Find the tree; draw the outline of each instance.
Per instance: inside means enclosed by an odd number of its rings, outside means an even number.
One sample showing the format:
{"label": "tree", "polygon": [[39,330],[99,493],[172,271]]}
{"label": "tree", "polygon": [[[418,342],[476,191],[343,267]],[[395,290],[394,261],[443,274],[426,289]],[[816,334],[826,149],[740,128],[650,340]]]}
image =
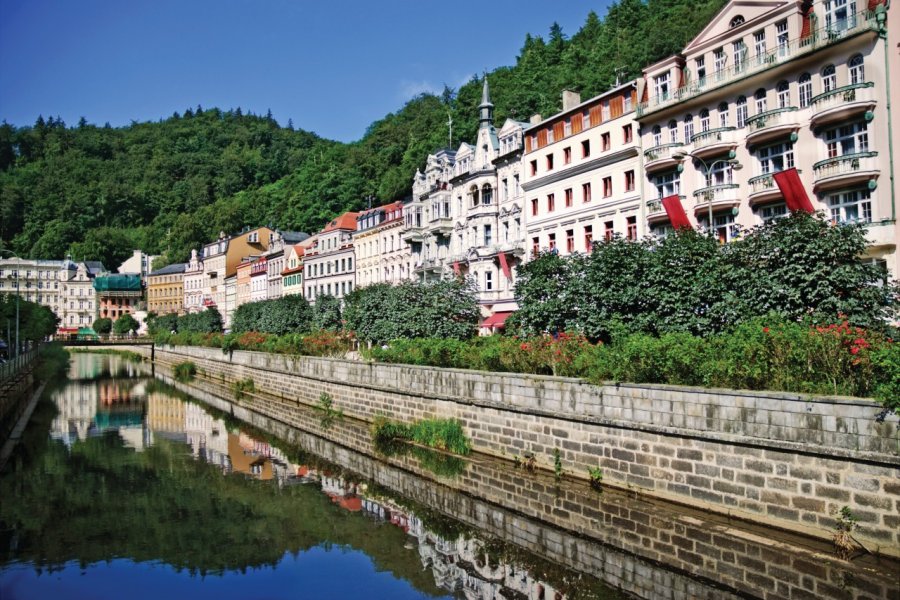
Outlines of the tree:
{"label": "tree", "polygon": [[325,294],[316,298],[316,302],[313,308],[313,325],[316,329],[337,331],[342,329],[341,308],[341,301],[333,296]]}
{"label": "tree", "polygon": [[130,314],[126,313],[118,318],[113,325],[113,332],[117,335],[126,335],[129,333],[135,333],[140,326],[137,320]]}
{"label": "tree", "polygon": [[526,263],[517,267],[516,274],[515,295],[520,308],[507,323],[510,329],[520,329],[527,334],[566,331],[578,328],[580,307],[584,297],[576,290],[584,269],[584,257],[577,254],[562,258],[557,252],[543,252]]}
{"label": "tree", "polygon": [[92,328],[95,332],[102,335],[108,334],[111,332],[113,325],[112,319],[106,318],[99,318],[94,321]]}

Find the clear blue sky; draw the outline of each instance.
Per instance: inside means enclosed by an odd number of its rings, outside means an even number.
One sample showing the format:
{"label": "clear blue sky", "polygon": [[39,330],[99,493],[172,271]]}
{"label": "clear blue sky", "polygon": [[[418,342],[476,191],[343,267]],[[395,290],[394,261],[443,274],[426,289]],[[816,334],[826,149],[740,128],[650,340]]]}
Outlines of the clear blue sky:
{"label": "clear blue sky", "polygon": [[33,0],[0,0],[0,118],[16,125],[32,125],[39,114],[61,116],[71,127],[83,115],[90,123],[119,125],[162,118],[196,105],[226,109],[236,107],[262,114],[271,109],[276,119],[342,142],[359,139],[371,122],[401,107],[405,101],[421,91],[440,91],[444,83],[456,89],[474,74],[513,63],[527,32],[545,37],[553,21],[559,22],[568,37],[578,30],[592,8],[603,18],[610,0],[495,0],[439,2],[429,0]]}

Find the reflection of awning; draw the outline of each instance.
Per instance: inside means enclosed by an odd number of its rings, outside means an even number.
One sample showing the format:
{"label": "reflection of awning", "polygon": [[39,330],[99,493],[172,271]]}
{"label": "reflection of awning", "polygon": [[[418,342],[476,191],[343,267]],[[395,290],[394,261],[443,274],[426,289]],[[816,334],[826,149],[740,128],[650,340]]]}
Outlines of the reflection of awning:
{"label": "reflection of awning", "polygon": [[484,320],[481,325],[482,328],[489,328],[494,329],[499,328],[503,328],[508,317],[513,314],[511,310],[508,312],[498,312],[491,315]]}
{"label": "reflection of awning", "polygon": [[355,512],[361,510],[362,506],[362,502],[360,498],[356,497],[343,497],[338,500],[338,504],[343,508],[349,511]]}
{"label": "reflection of awning", "polygon": [[502,271],[504,275],[508,280],[512,280],[510,268],[506,253],[499,253],[499,260]]}
{"label": "reflection of awning", "polygon": [[674,229],[691,228],[691,224],[681,203],[679,195],[672,195],[661,199],[661,201],[666,212],[670,222]]}
{"label": "reflection of awning", "polygon": [[793,212],[803,211],[804,212],[813,213],[814,209],[810,201],[796,168],[791,168],[773,174],[773,178],[786,201],[787,207]]}

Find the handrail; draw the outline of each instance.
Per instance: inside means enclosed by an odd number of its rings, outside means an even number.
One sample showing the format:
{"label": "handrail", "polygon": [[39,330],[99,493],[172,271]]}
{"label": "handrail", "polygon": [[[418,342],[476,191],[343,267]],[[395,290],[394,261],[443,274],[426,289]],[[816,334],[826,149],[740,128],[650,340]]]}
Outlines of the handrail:
{"label": "handrail", "polygon": [[728,126],[726,127],[722,127],[711,129],[694,134],[691,138],[691,144],[695,143],[700,140],[719,134],[732,131],[736,131],[737,128],[733,126]]}
{"label": "handrail", "polygon": [[858,160],[864,158],[878,157],[878,152],[872,151],[862,152],[846,154],[826,159],[818,162],[813,165],[813,169],[817,170],[821,168],[832,164],[836,164],[847,161]]}
{"label": "handrail", "polygon": [[[869,88],[874,87],[874,82],[864,82],[862,83],[850,84],[842,86],[836,88],[819,94],[811,98],[810,103],[814,105],[835,95],[842,94],[854,91],[857,89]],[[855,100],[847,100],[849,101],[856,101]]]}

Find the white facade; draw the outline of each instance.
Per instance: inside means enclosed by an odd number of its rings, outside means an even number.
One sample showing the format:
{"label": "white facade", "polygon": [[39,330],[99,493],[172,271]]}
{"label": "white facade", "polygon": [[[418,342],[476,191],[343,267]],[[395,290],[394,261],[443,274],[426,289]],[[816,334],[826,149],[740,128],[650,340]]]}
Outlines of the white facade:
{"label": "white facade", "polygon": [[[64,261],[8,258],[0,260],[0,294],[14,294],[18,291],[21,295],[21,299],[37,303],[49,307],[58,317],[62,317],[63,311],[60,271]],[[0,335],[5,336],[5,330]]]}
{"label": "white facade", "polygon": [[223,232],[216,241],[203,246],[201,254],[203,271],[202,299],[202,308],[217,307],[223,315],[225,315],[226,295],[225,285],[227,257],[228,248],[230,240]]}
{"label": "white facade", "polygon": [[133,255],[121,264],[117,270],[118,273],[137,274],[141,275],[142,280],[146,280],[152,269],[152,262],[160,256],[152,256],[147,254],[140,250],[134,250]]}
{"label": "white facade", "polygon": [[410,246],[402,240],[401,233],[404,223],[404,207],[402,201],[390,204],[361,212],[357,218],[357,229],[353,239],[353,244],[356,261],[356,275],[357,285],[361,287],[376,283],[395,283],[412,278],[412,252]]}
{"label": "white facade", "polygon": [[184,311],[188,313],[196,313],[203,309],[204,283],[204,272],[203,263],[200,259],[196,250],[192,250],[191,256],[185,268],[183,282],[184,304]]}
{"label": "white facade", "polygon": [[355,257],[353,243],[353,234],[356,230],[358,213],[348,212],[333,220],[318,235],[315,242],[305,253],[303,264],[305,297],[313,305],[318,296],[329,295],[340,299],[353,290],[356,284],[355,269]]}

